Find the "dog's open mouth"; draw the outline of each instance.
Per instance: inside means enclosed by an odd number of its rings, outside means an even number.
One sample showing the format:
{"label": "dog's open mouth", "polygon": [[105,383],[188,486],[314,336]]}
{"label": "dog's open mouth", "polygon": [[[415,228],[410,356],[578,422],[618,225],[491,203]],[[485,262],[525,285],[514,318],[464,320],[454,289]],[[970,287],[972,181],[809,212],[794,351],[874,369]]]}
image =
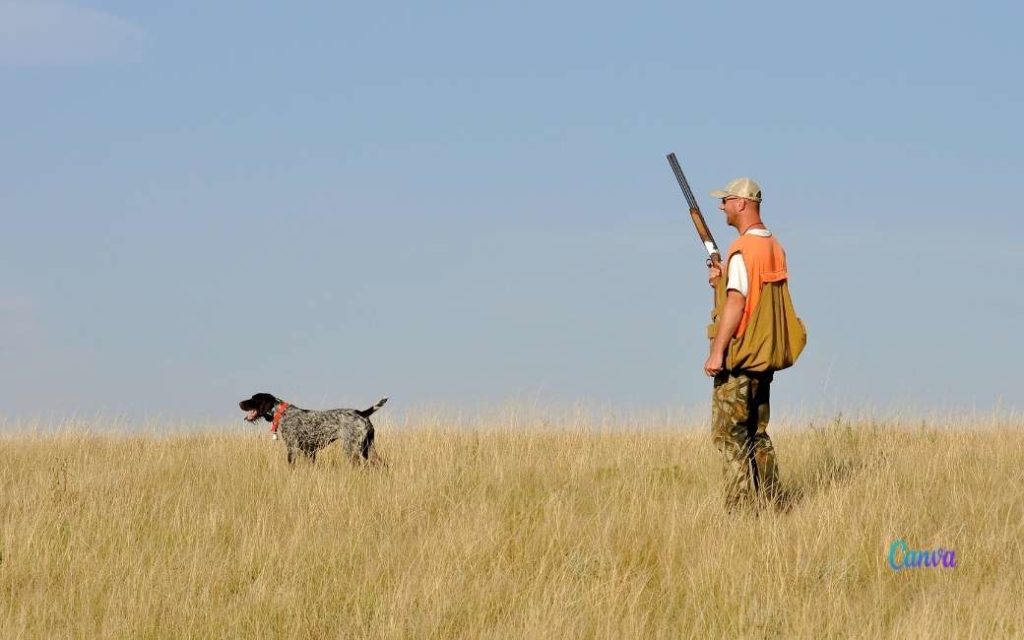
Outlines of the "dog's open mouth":
{"label": "dog's open mouth", "polygon": [[258,419],[259,415],[257,410],[253,409],[246,412],[245,421],[252,422]]}

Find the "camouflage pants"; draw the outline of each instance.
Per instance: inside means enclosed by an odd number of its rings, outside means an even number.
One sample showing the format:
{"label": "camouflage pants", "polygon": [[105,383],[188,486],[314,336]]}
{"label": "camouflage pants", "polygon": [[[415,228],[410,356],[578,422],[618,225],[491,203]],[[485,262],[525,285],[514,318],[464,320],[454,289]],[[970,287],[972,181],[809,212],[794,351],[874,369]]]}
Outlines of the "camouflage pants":
{"label": "camouflage pants", "polygon": [[712,414],[712,442],[723,457],[727,507],[732,508],[743,505],[754,505],[763,501],[776,501],[779,497],[778,471],[773,445],[766,431],[770,418],[769,402],[772,373],[763,374],[734,372],[723,372],[714,379]]}

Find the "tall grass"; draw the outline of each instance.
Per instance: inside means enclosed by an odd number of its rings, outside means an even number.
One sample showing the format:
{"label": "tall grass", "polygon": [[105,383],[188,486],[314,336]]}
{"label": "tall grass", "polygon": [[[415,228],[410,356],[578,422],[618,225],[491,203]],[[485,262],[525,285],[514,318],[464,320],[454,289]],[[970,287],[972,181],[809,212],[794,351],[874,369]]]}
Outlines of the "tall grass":
{"label": "tall grass", "polygon": [[[545,424],[521,418],[451,430],[436,422],[395,431],[378,428],[387,469],[353,468],[332,447],[313,465],[286,466],[283,447],[263,433],[221,432],[139,436],[84,433],[12,434],[0,438],[0,638],[430,637],[543,638],[592,637],[1019,637],[1024,634],[1021,577],[1024,573],[1024,436],[1014,424],[958,429],[905,428],[886,423],[834,421],[820,427],[782,430],[773,435],[790,501],[786,513],[726,514],[722,508],[720,463],[703,429],[670,430],[662,424]],[[891,570],[885,561],[890,544],[900,538],[919,549],[955,549],[957,568]]]}

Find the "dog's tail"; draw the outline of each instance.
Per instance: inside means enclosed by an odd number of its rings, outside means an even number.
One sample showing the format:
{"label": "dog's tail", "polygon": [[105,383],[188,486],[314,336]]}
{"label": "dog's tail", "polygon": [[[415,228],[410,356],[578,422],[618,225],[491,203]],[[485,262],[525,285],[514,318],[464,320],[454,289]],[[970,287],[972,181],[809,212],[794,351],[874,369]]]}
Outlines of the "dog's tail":
{"label": "dog's tail", "polygon": [[388,401],[388,397],[384,397],[373,406],[365,410],[357,411],[358,414],[364,417],[368,417],[381,408]]}

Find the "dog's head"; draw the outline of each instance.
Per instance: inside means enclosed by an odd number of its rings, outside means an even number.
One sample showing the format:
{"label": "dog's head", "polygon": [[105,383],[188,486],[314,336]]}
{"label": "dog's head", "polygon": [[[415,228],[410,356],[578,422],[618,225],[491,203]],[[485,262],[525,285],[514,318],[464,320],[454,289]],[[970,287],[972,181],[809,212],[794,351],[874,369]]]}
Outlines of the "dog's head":
{"label": "dog's head", "polygon": [[252,423],[262,417],[269,422],[273,422],[273,413],[276,406],[281,402],[276,397],[268,393],[257,393],[249,399],[241,401],[239,404],[240,409],[246,412],[245,420]]}

